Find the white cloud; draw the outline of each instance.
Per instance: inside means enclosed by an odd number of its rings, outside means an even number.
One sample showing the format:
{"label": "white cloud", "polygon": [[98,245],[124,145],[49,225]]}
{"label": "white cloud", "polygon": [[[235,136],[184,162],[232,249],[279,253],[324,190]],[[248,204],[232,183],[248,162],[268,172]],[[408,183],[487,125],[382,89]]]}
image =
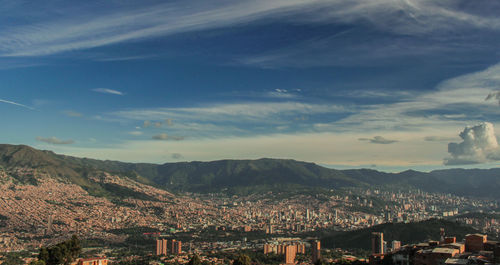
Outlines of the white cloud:
{"label": "white cloud", "polygon": [[[462,127],[467,123],[478,123],[482,121],[481,115],[485,114],[492,115],[500,115],[500,109],[489,102],[485,102],[485,97],[494,88],[500,86],[500,64],[496,64],[484,70],[460,76],[443,81],[433,90],[413,95],[395,103],[362,106],[357,113],[349,116],[340,121],[329,124],[330,128],[341,126],[346,127],[350,130],[365,130],[369,131],[386,130],[413,130],[424,131],[433,128],[440,128],[448,134],[457,128]],[[322,128],[327,128],[328,124],[321,124]]]}
{"label": "white cloud", "polygon": [[110,114],[122,118],[137,120],[144,120],[148,119],[157,120],[161,120],[170,118],[181,121],[201,121],[208,122],[231,121],[245,122],[254,121],[260,122],[264,121],[268,118],[277,118],[277,115],[284,115],[295,116],[300,114],[341,113],[349,111],[346,107],[338,105],[317,104],[313,104],[294,102],[270,102],[266,103],[262,102],[252,103],[240,103],[218,104],[209,106],[174,108],[164,108],[142,109],[119,111]]}
{"label": "white cloud", "polygon": [[447,165],[452,165],[471,164],[482,163],[493,160],[499,160],[500,158],[498,155],[500,150],[495,134],[493,124],[486,122],[473,126],[467,126],[459,135],[463,141],[459,143],[449,143],[448,150],[451,156],[450,158],[446,158],[444,162]]}
{"label": "white cloud", "polygon": [[13,27],[8,30],[0,31],[0,53],[4,56],[36,56],[97,47],[117,43],[167,35],[197,30],[221,27],[258,19],[263,17],[277,15],[281,13],[287,14],[305,5],[313,5],[322,1],[290,0],[276,0],[274,1],[230,1],[206,4],[199,2],[184,1],[176,5],[168,3],[141,8],[135,7],[125,11],[123,7],[110,8],[96,13],[94,9],[83,15],[79,15],[60,13],[50,20],[23,26]]}
{"label": "white cloud", "polygon": [[11,101],[10,100],[0,99],[0,102],[9,104],[18,106],[32,110],[36,110],[34,108],[27,106],[26,105]]}
{"label": "white cloud", "polygon": [[65,145],[72,144],[75,142],[72,140],[62,140],[56,137],[51,137],[47,138],[41,137],[36,137],[37,142],[38,141],[47,143],[57,145]]}
{"label": "white cloud", "polygon": [[179,141],[184,139],[184,137],[179,136],[175,136],[169,135],[165,133],[163,133],[156,135],[152,136],[152,139],[157,140],[168,140]]}
{"label": "white cloud", "polygon": [[424,137],[425,142],[426,141],[435,142],[447,142],[455,140],[455,138],[454,137],[438,136],[428,136]]}
{"label": "white cloud", "polygon": [[143,132],[141,131],[131,131],[127,133],[134,136],[139,136],[143,134]]}
{"label": "white cloud", "polygon": [[[4,56],[36,56],[85,49],[118,43],[205,29],[224,27],[262,19],[278,19],[291,20],[295,23],[337,23],[348,24],[360,21],[371,24],[381,30],[407,35],[425,34],[434,31],[451,31],[466,27],[496,30],[500,27],[500,19],[494,16],[487,16],[459,10],[458,6],[452,2],[444,1],[354,0],[350,1],[300,0],[256,0],[252,1],[218,1],[214,3],[183,1],[176,3],[163,3],[142,8],[113,5],[98,11],[94,8],[86,10],[84,5],[75,8],[42,6],[36,15],[31,16],[35,21],[19,26],[0,30],[0,54]],[[35,18],[41,18],[38,22]],[[78,14],[73,13],[78,10]]]}
{"label": "white cloud", "polygon": [[363,141],[367,141],[374,144],[390,144],[398,142],[399,141],[395,140],[387,139],[381,136],[375,136],[372,138],[360,138],[357,140]]}
{"label": "white cloud", "polygon": [[124,95],[121,91],[111,89],[103,88],[94,88],[96,89],[92,89],[92,91],[100,93],[108,94],[119,95],[121,96]]}

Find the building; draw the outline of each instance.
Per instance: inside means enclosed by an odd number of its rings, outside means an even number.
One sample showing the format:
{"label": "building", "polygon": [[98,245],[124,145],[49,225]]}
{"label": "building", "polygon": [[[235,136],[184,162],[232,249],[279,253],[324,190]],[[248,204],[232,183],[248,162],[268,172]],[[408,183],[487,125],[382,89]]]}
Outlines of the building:
{"label": "building", "polygon": [[470,252],[478,252],[484,250],[484,244],[486,243],[487,239],[487,235],[477,234],[467,234],[465,238],[465,251]]}
{"label": "building", "polygon": [[172,248],[171,253],[175,255],[178,255],[182,253],[182,242],[180,241],[172,240],[171,247]]}
{"label": "building", "polygon": [[167,239],[157,239],[156,242],[156,255],[158,256],[163,255],[167,255],[167,243],[168,243]]}
{"label": "building", "polygon": [[297,246],[297,253],[305,254],[305,244],[302,244],[298,243]]}
{"label": "building", "polygon": [[285,251],[285,264],[295,264],[295,260],[297,251],[297,246],[295,245],[287,245],[284,247]]}
{"label": "building", "polygon": [[449,244],[456,243],[456,237],[445,237],[444,242],[445,244]]}
{"label": "building", "polygon": [[443,265],[446,260],[454,257],[459,254],[459,249],[441,248],[435,248],[432,249],[419,250],[416,254],[414,258],[414,265]]}
{"label": "building", "polygon": [[319,241],[316,240],[311,243],[312,251],[312,262],[315,263],[319,260],[321,259],[321,248],[320,241]]}
{"label": "building", "polygon": [[373,232],[371,235],[372,254],[384,254],[383,246],[384,247],[383,233],[379,232]]}
{"label": "building", "polygon": [[277,252],[276,245],[274,245],[266,243],[264,246],[264,254],[275,253]]}
{"label": "building", "polygon": [[392,241],[391,247],[392,251],[396,251],[400,249],[401,247],[401,242],[399,241],[393,240],[395,241]]}
{"label": "building", "polygon": [[104,257],[99,257],[101,258],[94,258],[80,259],[77,264],[78,265],[107,265],[108,263],[108,259]]}

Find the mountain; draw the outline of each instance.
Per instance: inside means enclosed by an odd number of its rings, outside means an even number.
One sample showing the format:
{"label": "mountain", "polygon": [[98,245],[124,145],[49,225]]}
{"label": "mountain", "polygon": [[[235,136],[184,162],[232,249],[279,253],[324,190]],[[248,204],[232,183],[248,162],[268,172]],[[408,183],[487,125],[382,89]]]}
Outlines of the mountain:
{"label": "mountain", "polygon": [[0,166],[5,168],[22,167],[33,168],[67,180],[83,187],[87,190],[97,192],[105,192],[102,188],[89,181],[89,177],[97,172],[105,172],[129,178],[140,183],[176,191],[180,190],[198,192],[216,192],[232,189],[243,189],[249,192],[280,189],[284,190],[299,187],[317,188],[368,187],[412,187],[431,192],[441,192],[467,196],[493,197],[500,198],[500,193],[497,192],[500,187],[500,169],[460,169],[438,170],[427,173],[410,170],[398,173],[387,173],[368,169],[340,170],[330,169],[311,163],[292,160],[266,158],[255,160],[224,160],[208,162],[186,162],[158,164],[142,163],[126,163],[115,161],[106,161],[84,158],[80,158],[56,154],[50,151],[43,151],[22,145],[0,145]]}
{"label": "mountain", "polygon": [[348,249],[360,248],[368,250],[371,249],[371,242],[370,240],[372,232],[382,232],[384,235],[384,241],[390,242],[394,240],[400,241],[404,244],[412,244],[440,239],[440,228],[444,228],[447,236],[455,236],[458,242],[465,238],[465,235],[480,232],[473,228],[456,222],[439,219],[432,219],[424,221],[411,223],[387,223],[363,229],[352,231],[340,232],[321,238],[323,246],[331,248],[336,247]]}

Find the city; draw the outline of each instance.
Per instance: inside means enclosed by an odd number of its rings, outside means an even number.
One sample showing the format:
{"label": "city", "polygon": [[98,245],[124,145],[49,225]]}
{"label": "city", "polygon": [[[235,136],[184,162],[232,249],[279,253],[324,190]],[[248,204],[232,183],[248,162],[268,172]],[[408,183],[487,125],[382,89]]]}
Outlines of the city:
{"label": "city", "polygon": [[423,265],[500,265],[500,63],[500,0],[251,0],[0,0],[0,255],[0,265]]}

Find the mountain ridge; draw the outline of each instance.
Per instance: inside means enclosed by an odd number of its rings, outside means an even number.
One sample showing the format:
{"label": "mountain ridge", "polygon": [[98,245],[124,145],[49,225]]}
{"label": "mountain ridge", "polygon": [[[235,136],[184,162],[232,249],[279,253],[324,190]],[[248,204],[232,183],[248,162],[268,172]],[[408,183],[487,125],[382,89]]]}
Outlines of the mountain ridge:
{"label": "mountain ridge", "polygon": [[313,188],[373,187],[390,186],[398,188],[416,188],[431,192],[451,193],[464,196],[495,197],[500,198],[495,192],[500,186],[500,169],[449,169],[424,172],[409,170],[397,173],[390,173],[369,169],[356,169],[340,170],[327,168],[314,163],[285,159],[264,158],[253,160],[220,160],[207,162],[195,161],[158,164],[148,163],[130,163],[117,161],[82,158],[57,154],[51,151],[40,150],[24,145],[14,145],[0,144],[0,167],[28,167],[35,168],[53,175],[67,178],[72,182],[82,186],[90,185],[87,180],[89,173],[102,171],[128,177],[141,183],[155,186],[170,190],[197,192],[218,192],[229,188],[242,187],[249,188],[258,187],[270,190],[277,187],[298,186]]}

